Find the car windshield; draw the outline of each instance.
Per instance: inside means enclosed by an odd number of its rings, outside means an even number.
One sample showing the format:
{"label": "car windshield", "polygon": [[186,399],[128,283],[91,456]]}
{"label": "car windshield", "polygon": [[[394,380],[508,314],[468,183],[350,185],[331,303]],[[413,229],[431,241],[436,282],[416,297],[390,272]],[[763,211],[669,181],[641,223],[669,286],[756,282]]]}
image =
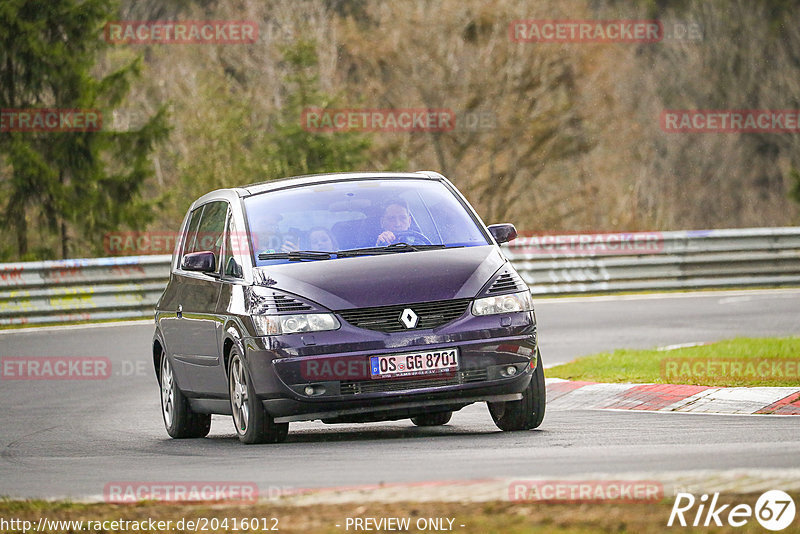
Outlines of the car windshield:
{"label": "car windshield", "polygon": [[476,246],[490,244],[478,224],[451,190],[441,182],[418,179],[364,180],[320,184],[264,193],[245,198],[245,204],[252,248],[258,266],[295,261],[309,261],[335,258],[354,254],[304,254],[305,251],[333,252],[366,249],[362,253],[401,252],[418,251],[431,248]]}

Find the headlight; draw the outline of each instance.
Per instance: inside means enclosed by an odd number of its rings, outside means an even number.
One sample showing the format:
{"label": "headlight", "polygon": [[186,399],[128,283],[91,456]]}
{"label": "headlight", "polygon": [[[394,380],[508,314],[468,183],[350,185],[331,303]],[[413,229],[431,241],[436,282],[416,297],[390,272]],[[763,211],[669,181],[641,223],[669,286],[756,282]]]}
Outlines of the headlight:
{"label": "headlight", "polygon": [[333,330],[340,328],[340,323],[333,314],[323,313],[319,314],[266,315],[253,315],[252,317],[259,334],[262,336]]}
{"label": "headlight", "polygon": [[472,307],[472,313],[477,316],[529,311],[533,310],[533,303],[529,291],[490,297],[479,298],[474,301]]}

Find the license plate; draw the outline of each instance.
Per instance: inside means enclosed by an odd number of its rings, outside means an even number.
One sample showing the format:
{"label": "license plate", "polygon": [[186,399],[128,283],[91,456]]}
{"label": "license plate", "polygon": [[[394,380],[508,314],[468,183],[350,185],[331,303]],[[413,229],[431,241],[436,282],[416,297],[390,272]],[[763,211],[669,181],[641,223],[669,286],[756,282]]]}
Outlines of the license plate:
{"label": "license plate", "polygon": [[456,371],[458,367],[458,349],[453,348],[449,349],[440,349],[429,351],[386,355],[374,356],[370,357],[371,378],[378,378],[425,375],[441,374]]}

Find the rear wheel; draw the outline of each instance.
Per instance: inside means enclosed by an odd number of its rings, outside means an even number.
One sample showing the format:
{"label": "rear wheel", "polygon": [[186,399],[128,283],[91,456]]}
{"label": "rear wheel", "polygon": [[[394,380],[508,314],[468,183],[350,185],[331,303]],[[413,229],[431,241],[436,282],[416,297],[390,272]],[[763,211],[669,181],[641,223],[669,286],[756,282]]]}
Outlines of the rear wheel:
{"label": "rear wheel", "polygon": [[438,426],[443,425],[450,421],[452,415],[452,411],[446,411],[444,412],[430,413],[412,417],[411,420],[414,425],[423,427],[428,426]]}
{"label": "rear wheel", "polygon": [[529,385],[522,394],[523,398],[518,401],[487,403],[491,415],[497,427],[504,431],[516,431],[537,428],[542,422],[545,413],[546,393],[542,361],[537,348],[537,365]]}
{"label": "rear wheel", "polygon": [[174,377],[172,367],[166,355],[162,350],[159,377],[160,381],[162,414],[167,432],[173,438],[181,439],[186,438],[203,438],[209,433],[211,424],[211,415],[197,413],[192,410],[187,399],[178,387]]}
{"label": "rear wheel", "polygon": [[262,404],[256,397],[249,372],[238,349],[234,347],[231,354],[231,360],[228,373],[230,397],[234,425],[240,441],[247,444],[266,443],[278,443],[286,440],[288,433],[288,423],[275,423],[272,417],[267,413]]}

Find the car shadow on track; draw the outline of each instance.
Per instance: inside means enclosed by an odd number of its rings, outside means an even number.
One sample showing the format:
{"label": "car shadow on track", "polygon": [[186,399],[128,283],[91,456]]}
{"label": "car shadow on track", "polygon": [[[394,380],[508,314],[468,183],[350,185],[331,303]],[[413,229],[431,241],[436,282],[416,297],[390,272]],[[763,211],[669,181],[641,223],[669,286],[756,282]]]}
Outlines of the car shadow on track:
{"label": "car shadow on track", "polygon": [[[513,436],[520,437],[524,435],[542,435],[542,430],[509,433],[494,429],[488,429],[484,431],[457,425],[448,425],[443,427],[427,428],[422,428],[410,426],[406,428],[397,427],[385,428],[347,428],[337,429],[333,426],[305,429],[291,430],[284,444],[303,443],[322,443],[361,442],[385,440],[406,440],[440,438],[477,438],[490,440],[503,439]],[[236,434],[210,434],[206,440],[218,443],[225,443],[229,442],[238,443]]]}

